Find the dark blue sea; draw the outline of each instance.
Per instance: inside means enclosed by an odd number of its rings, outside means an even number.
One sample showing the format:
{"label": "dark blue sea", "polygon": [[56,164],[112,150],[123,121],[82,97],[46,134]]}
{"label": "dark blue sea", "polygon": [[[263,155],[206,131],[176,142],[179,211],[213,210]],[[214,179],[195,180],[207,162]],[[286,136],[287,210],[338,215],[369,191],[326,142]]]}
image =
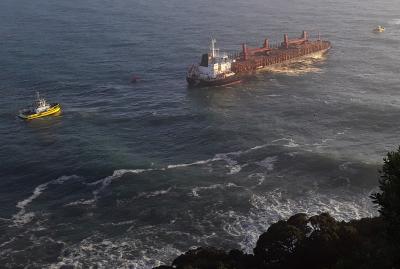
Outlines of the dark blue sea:
{"label": "dark blue sea", "polygon": [[[216,1],[174,0],[165,1],[143,0],[57,0],[0,0],[0,268],[60,268],[63,264],[76,268],[148,268],[170,262],[179,254],[193,247],[208,245],[227,249],[238,248],[251,252],[259,235],[273,222],[299,212],[310,214],[326,212],[340,220],[374,216],[378,213],[368,196],[377,189],[378,169],[386,152],[397,148],[400,132],[400,4],[398,0],[336,1],[308,0],[229,0]],[[311,58],[268,72],[260,72],[247,82],[226,87],[193,89],[186,86],[185,75],[188,66],[199,61],[201,54],[207,52],[211,37],[216,37],[220,50],[230,52],[239,50],[242,42],[259,47],[267,36],[273,42],[282,40],[284,32],[295,38],[304,30],[331,41],[332,49],[323,57]],[[17,118],[18,111],[33,102],[37,90],[50,102],[58,102],[63,106],[61,115],[26,122]],[[379,34],[371,32],[378,25],[386,26],[386,32]],[[141,78],[136,84],[129,83],[133,74]]]}

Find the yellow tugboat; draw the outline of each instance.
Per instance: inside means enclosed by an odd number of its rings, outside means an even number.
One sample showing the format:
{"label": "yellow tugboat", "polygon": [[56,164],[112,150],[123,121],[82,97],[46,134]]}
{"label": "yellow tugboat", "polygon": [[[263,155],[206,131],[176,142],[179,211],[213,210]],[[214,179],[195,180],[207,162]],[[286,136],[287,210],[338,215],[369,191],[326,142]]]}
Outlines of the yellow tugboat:
{"label": "yellow tugboat", "polygon": [[381,33],[385,31],[385,28],[379,25],[379,26],[376,27],[373,31],[377,33]]}
{"label": "yellow tugboat", "polygon": [[51,104],[47,103],[45,99],[40,97],[39,93],[37,91],[37,98],[35,102],[31,108],[24,109],[20,111],[18,116],[23,119],[29,120],[43,117],[53,115],[60,112],[61,110],[61,106],[57,103],[53,103]]}

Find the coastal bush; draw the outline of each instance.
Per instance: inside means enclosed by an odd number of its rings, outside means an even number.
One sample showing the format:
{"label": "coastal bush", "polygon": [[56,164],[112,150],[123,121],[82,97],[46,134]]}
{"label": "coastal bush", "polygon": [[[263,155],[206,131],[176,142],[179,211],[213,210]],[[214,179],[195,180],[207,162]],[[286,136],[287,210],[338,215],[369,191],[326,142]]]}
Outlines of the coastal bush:
{"label": "coastal bush", "polygon": [[400,244],[400,172],[400,148],[396,151],[387,153],[387,155],[384,159],[384,163],[380,172],[381,176],[379,182],[379,186],[380,192],[371,195],[373,202],[379,206],[379,211],[381,215],[387,223],[388,234],[394,243]]}

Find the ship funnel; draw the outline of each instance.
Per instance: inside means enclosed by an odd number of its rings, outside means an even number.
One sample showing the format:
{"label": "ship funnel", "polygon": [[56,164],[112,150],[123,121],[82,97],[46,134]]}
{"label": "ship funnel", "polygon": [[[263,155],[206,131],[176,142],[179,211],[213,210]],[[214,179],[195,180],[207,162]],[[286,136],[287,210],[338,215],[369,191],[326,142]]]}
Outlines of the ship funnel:
{"label": "ship funnel", "polygon": [[243,55],[243,59],[246,60],[248,59],[248,52],[246,43],[243,43],[242,45]]}
{"label": "ship funnel", "polygon": [[288,34],[284,34],[284,45],[287,49],[289,46],[289,41]]}
{"label": "ship funnel", "polygon": [[266,39],[264,41],[264,48],[269,48],[269,41],[270,40]]}

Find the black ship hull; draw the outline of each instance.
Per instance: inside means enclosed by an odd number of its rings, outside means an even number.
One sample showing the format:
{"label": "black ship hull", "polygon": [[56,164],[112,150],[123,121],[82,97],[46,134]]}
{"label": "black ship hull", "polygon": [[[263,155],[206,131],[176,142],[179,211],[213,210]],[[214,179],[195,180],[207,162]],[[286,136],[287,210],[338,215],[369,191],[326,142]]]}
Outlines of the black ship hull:
{"label": "black ship hull", "polygon": [[238,75],[234,75],[225,78],[209,80],[202,80],[195,78],[188,77],[186,78],[189,85],[189,86],[198,87],[203,87],[222,86],[227,85],[235,83],[239,83],[241,81],[241,77]]}

